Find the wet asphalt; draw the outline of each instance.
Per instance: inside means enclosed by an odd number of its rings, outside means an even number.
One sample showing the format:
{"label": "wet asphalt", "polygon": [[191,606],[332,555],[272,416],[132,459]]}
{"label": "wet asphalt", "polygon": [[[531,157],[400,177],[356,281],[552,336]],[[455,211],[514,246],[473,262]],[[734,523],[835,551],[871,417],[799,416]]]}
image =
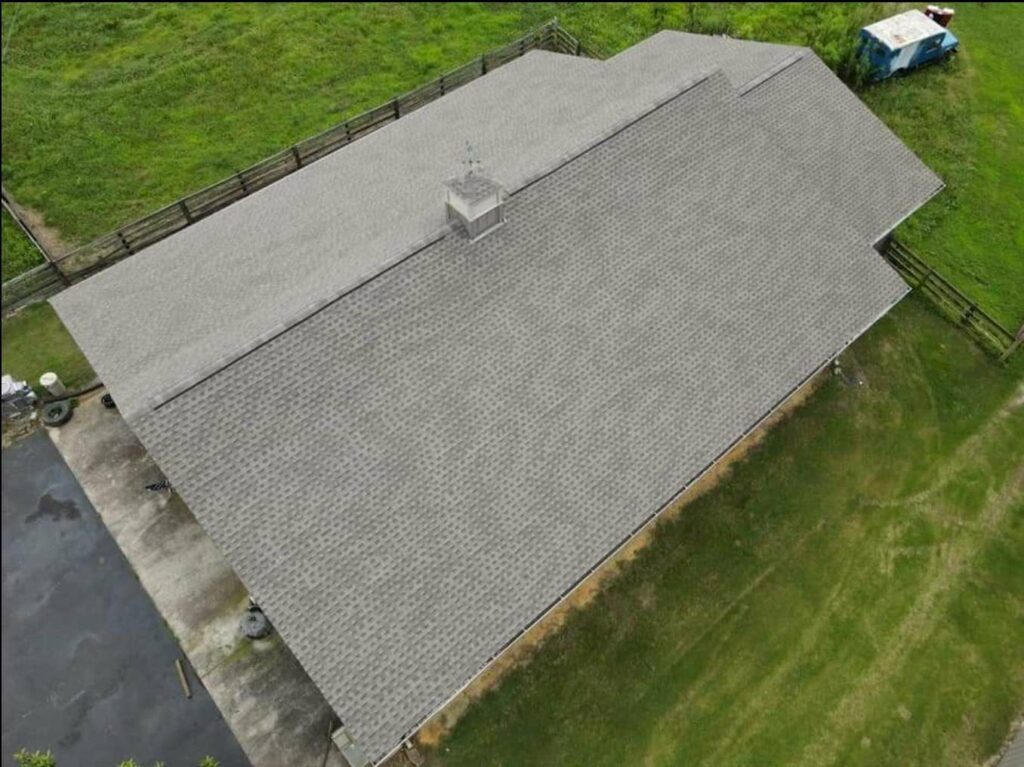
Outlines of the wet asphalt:
{"label": "wet asphalt", "polygon": [[[169,767],[194,767],[206,754],[215,757],[223,767],[249,764],[216,707],[191,670],[177,644],[127,562],[47,435],[40,430],[2,451],[2,766],[14,765],[13,753],[22,748],[52,751],[59,767],[114,767],[130,756],[145,766],[161,760]],[[173,663],[177,657],[185,662],[193,695],[187,700],[181,689]]]}

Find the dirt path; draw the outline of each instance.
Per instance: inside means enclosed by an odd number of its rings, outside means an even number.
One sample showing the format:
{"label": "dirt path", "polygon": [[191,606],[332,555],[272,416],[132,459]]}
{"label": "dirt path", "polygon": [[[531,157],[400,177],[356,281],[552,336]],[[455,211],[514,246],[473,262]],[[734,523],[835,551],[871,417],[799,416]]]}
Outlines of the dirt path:
{"label": "dirt path", "polygon": [[74,249],[75,245],[64,240],[56,227],[48,226],[42,213],[19,203],[10,196],[10,192],[5,189],[5,193],[12,208],[19,216],[40,243],[48,252],[51,258],[58,257]]}

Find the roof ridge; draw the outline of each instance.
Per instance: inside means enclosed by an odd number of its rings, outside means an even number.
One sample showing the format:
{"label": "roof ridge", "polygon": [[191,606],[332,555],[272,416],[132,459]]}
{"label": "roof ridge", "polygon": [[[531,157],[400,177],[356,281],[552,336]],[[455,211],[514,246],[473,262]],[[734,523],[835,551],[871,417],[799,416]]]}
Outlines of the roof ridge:
{"label": "roof ridge", "polygon": [[[413,243],[395,260],[354,285],[305,305],[292,316],[191,374],[145,398],[139,412],[131,415],[139,416],[155,411],[189,391],[209,380],[273,340],[295,328],[325,309],[407,261],[452,232],[453,226],[449,223],[422,239]],[[539,171],[517,182],[508,192],[514,195],[564,167],[678,98],[722,71],[718,66],[692,75],[674,86],[640,109],[602,131],[597,137],[582,142]]]}
{"label": "roof ridge", "polygon": [[582,142],[548,166],[522,181],[510,194],[517,193],[546,177],[617,135],[712,77],[716,73],[721,72],[720,67],[698,72],[674,87],[665,95],[658,98],[652,103],[614,124],[597,138]]}
{"label": "roof ridge", "polygon": [[793,65],[802,60],[809,54],[814,55],[810,49],[806,48],[802,48],[779,62],[764,72],[748,81],[737,89],[738,95],[742,97]]}

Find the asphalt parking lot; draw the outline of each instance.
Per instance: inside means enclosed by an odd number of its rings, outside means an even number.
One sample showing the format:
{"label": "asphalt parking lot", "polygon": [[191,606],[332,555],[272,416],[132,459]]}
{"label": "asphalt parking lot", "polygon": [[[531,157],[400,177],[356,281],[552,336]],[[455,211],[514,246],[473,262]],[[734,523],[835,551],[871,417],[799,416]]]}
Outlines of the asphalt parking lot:
{"label": "asphalt parking lot", "polygon": [[249,764],[210,697],[189,668],[192,698],[184,697],[173,663],[184,655],[127,562],[45,432],[38,431],[2,452],[2,765],[14,765],[13,753],[22,748],[53,751],[59,767],[114,767],[130,756],[145,766],[161,760],[170,767],[190,767],[209,754],[224,767]]}

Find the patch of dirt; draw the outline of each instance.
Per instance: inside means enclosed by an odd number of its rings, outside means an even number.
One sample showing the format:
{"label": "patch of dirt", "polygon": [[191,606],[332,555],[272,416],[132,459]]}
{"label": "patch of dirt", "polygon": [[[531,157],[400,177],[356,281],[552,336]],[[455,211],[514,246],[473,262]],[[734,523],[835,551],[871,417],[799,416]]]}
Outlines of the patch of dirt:
{"label": "patch of dirt", "polygon": [[535,623],[503,653],[488,666],[461,692],[421,727],[415,736],[416,743],[425,748],[435,748],[473,702],[498,685],[508,671],[527,661],[535,650],[563,626],[572,610],[583,607],[592,601],[612,579],[650,543],[658,527],[677,516],[685,506],[716,486],[729,475],[736,463],[742,460],[763,441],[769,430],[802,406],[832,375],[827,368],[810,379],[787,399],[781,406],[660,512],[652,522],[644,527],[578,585],[559,603]]}
{"label": "patch of dirt", "polygon": [[22,438],[34,432],[37,428],[41,428],[41,423],[34,413],[14,420],[4,420],[2,424],[2,448],[6,449]]}
{"label": "patch of dirt", "polygon": [[22,218],[37,239],[49,253],[51,257],[58,257],[74,249],[75,245],[65,242],[56,227],[48,226],[42,213],[10,200],[12,206]]}
{"label": "patch of dirt", "polygon": [[1024,406],[1024,385],[1022,385],[1018,388],[1017,392],[1009,406],[1009,410],[1013,410]]}

